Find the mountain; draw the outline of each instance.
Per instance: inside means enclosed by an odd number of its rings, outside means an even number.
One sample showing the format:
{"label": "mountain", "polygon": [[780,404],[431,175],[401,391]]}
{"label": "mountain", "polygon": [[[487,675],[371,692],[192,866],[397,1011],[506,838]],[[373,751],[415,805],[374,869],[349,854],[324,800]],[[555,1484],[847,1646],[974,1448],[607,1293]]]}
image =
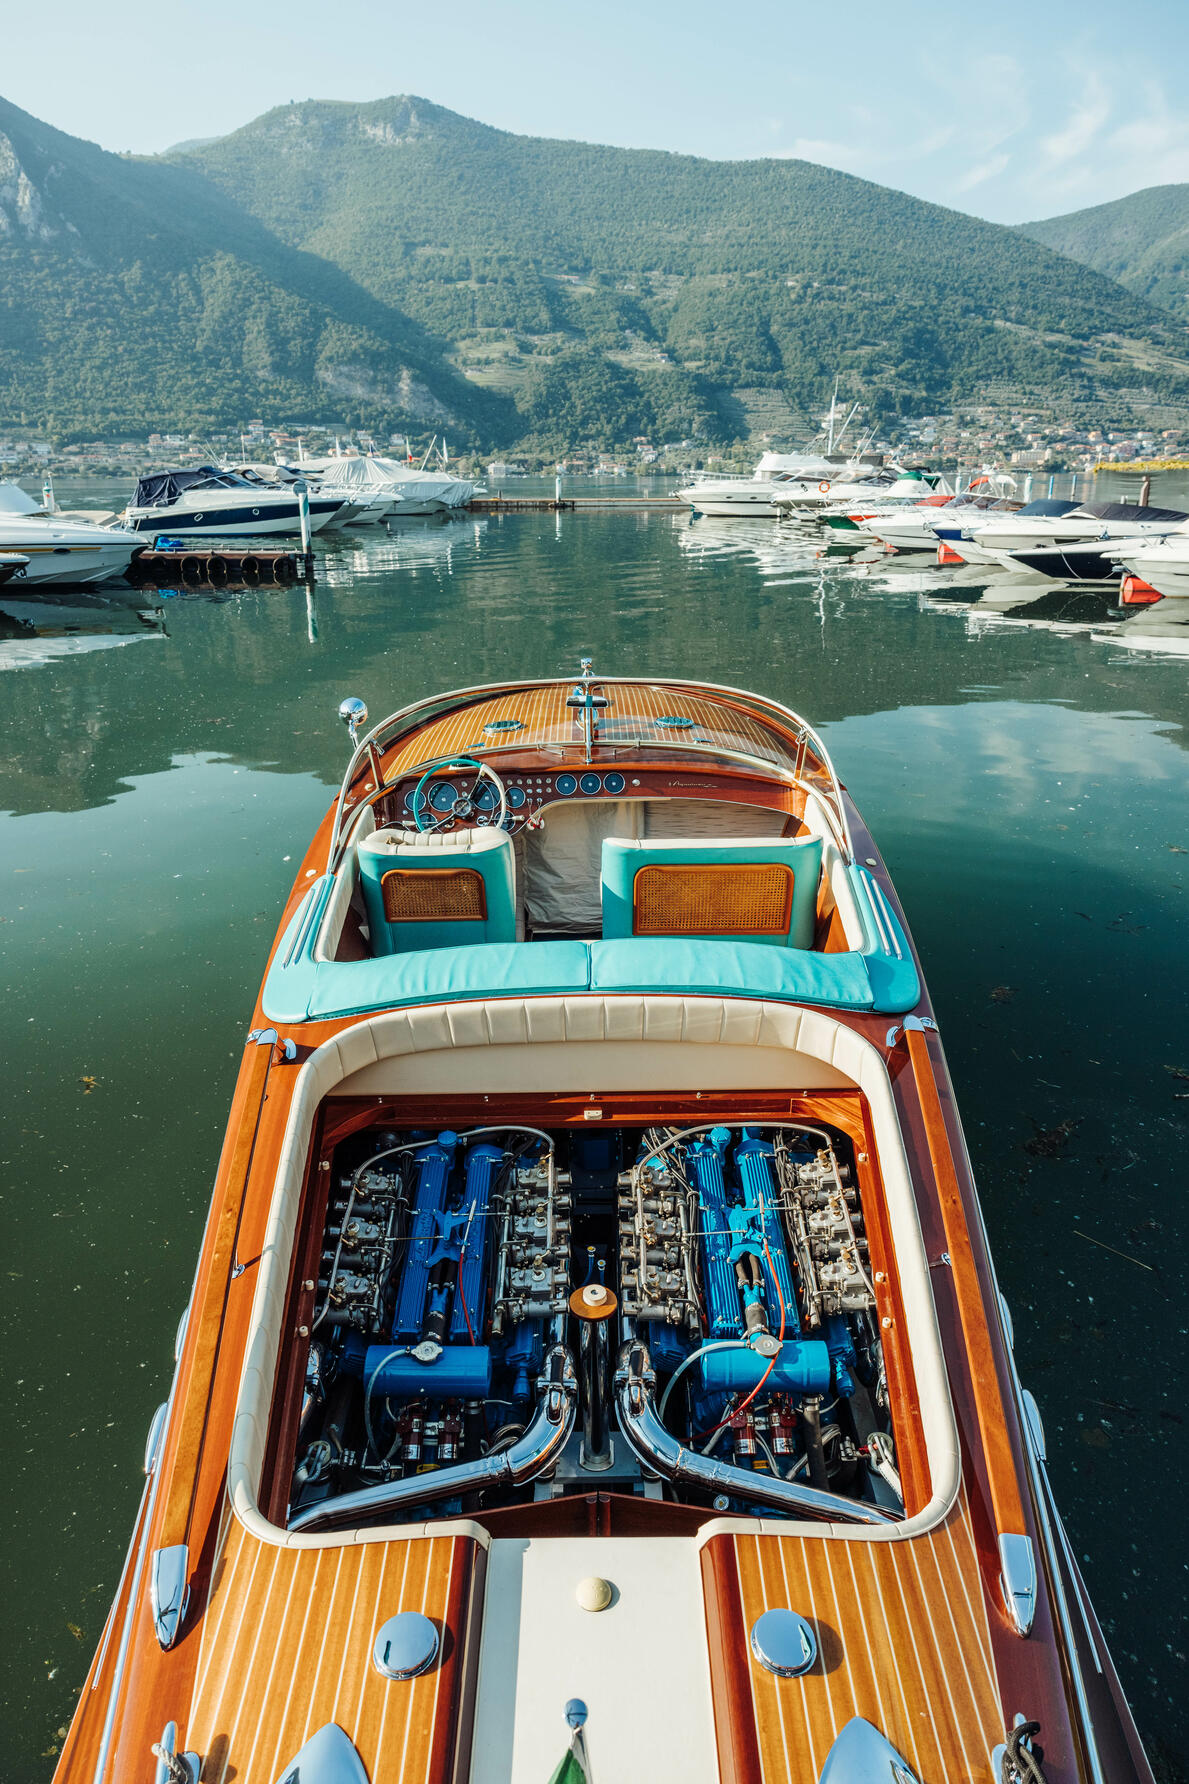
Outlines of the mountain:
{"label": "mountain", "polygon": [[311,102],[279,108],[219,141],[184,145],[159,158],[118,157],[59,133],[0,101],[0,429],[22,421],[73,435],[237,425],[253,414],[274,421],[342,420],[372,427],[449,427],[452,445],[561,447],[649,438],[803,437],[838,373],[878,419],[971,401],[1048,402],[1101,420],[1159,406],[1189,413],[1185,332],[1140,297],[1022,235],[804,161],[722,162],[510,135],[413,97],[358,104]]}
{"label": "mountain", "polygon": [[0,428],[32,426],[68,436],[138,434],[161,428],[239,425],[251,415],[317,418],[327,413],[374,422],[448,423],[472,437],[508,426],[510,404],[459,376],[415,322],[369,293],[328,261],[287,246],[192,166],[114,155],[51,128],[0,100]]}
{"label": "mountain", "polygon": [[1189,184],[1183,183],[1147,188],[1120,200],[1054,218],[1022,225],[1021,230],[1031,238],[1114,279],[1142,297],[1189,323]]}

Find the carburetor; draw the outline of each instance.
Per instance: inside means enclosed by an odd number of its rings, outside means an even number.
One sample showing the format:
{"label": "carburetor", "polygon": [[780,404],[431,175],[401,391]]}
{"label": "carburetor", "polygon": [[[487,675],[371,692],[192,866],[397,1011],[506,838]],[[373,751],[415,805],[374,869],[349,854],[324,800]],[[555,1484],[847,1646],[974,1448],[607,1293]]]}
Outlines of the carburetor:
{"label": "carburetor", "polygon": [[838,1164],[830,1152],[823,1150],[811,1162],[793,1161],[785,1152],[780,1159],[781,1191],[793,1237],[805,1306],[806,1326],[817,1327],[825,1315],[861,1312],[876,1305],[868,1268],[868,1248],[857,1191],[848,1181],[848,1169]]}
{"label": "carburetor", "polygon": [[566,1312],[570,1287],[569,1255],[572,1199],[569,1173],[557,1171],[554,1151],[550,1150],[544,1157],[518,1168],[507,1191],[499,1250],[491,1330],[496,1338],[521,1320],[552,1317]]}

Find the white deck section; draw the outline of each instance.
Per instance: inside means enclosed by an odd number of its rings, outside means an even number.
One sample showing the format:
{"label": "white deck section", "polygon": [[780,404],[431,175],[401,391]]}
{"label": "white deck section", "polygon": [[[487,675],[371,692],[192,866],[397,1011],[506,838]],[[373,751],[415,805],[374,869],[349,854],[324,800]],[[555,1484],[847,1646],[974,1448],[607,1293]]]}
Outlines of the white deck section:
{"label": "white deck section", "polygon": [[[579,1696],[589,1707],[585,1735],[593,1784],[717,1784],[718,1777],[698,1546],[692,1539],[545,1538],[492,1540],[488,1562],[471,1784],[545,1784],[568,1746],[565,1702]],[[615,1587],[615,1601],[601,1613],[579,1609],[574,1592],[581,1581],[595,1574]]]}

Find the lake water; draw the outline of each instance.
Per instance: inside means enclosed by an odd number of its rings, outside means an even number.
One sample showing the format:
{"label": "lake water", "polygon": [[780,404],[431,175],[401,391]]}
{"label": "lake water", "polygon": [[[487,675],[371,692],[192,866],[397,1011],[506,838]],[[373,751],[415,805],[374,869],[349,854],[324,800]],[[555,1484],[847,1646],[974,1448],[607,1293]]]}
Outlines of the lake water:
{"label": "lake water", "polygon": [[[1171,1777],[1183,1776],[1188,1747],[1183,1603],[1189,1547],[1180,1501],[1188,1450],[1184,1163],[1189,1115],[1186,738],[1188,662],[1173,637],[1130,648],[1098,599],[1092,609],[1006,618],[986,604],[987,579],[897,559],[853,569],[771,523],[698,521],[654,511],[428,521],[326,547],[316,585],[49,608],[0,620],[0,947],[7,1418],[6,1623],[0,1776],[9,1784],[46,1779],[108,1608],[140,1492],[144,1433],[168,1385],[174,1327],[186,1301],[244,1032],[292,867],[330,800],[346,757],[338,701],[358,693],[376,716],[451,685],[570,672],[589,653],[602,673],[715,678],[773,695],[814,719],[884,851],[921,949],[953,1071],[1025,1379],[1041,1403],[1058,1497],[1143,1733]],[[127,491],[59,487],[60,498],[98,505]],[[1164,479],[1154,502],[1189,493]]]}

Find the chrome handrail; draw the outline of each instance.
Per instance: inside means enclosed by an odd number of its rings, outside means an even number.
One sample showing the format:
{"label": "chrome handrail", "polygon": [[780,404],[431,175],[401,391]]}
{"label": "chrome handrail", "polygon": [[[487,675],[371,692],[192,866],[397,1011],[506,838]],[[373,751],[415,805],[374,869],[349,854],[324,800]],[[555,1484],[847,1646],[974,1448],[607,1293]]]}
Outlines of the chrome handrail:
{"label": "chrome handrail", "polygon": [[[736,760],[757,762],[822,800],[835,840],[848,864],[854,861],[854,847],[840,781],[825,744],[817,730],[798,713],[774,700],[737,687],[682,678],[658,679],[650,684],[671,690],[726,696],[744,703],[754,717],[775,716],[794,731],[797,744],[807,742],[819,760],[827,782],[824,786],[767,758],[723,746],[693,746],[666,741],[666,748],[729,756]],[[333,873],[337,867],[350,789],[365,759],[373,763],[400,734],[455,706],[476,704],[499,695],[546,687],[573,687],[573,676],[482,684],[431,696],[399,709],[378,722],[356,745],[348,762],[336,802],[327,859],[327,871]],[[642,685],[640,676],[598,677],[598,684],[605,688]],[[631,740],[602,739],[601,747],[631,747]],[[523,739],[493,748],[524,748],[530,740]],[[581,749],[581,741],[575,739],[574,748]],[[803,761],[803,752],[798,753],[798,765]],[[556,739],[548,747],[559,747]]]}

